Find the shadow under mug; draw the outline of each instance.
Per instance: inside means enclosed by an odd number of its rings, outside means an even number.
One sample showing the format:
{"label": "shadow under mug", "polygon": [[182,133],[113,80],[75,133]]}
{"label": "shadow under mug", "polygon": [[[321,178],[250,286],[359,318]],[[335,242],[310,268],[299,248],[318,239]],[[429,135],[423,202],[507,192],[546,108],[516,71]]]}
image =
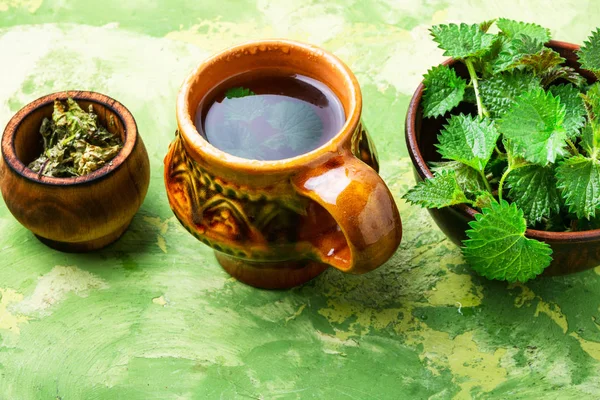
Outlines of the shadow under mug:
{"label": "shadow under mug", "polygon": [[[401,240],[401,220],[394,200],[387,186],[377,173],[378,165],[376,150],[361,121],[362,97],[357,80],[347,66],[335,56],[317,47],[287,40],[269,40],[248,43],[225,50],[202,63],[186,79],[179,92],[176,109],[178,130],[165,158],[164,178],[170,206],[182,225],[194,236],[214,249],[218,261],[227,272],[242,282],[261,288],[288,288],[307,282],[331,266],[345,272],[359,274],[373,270],[384,263],[393,255]],[[334,137],[321,147],[296,157],[274,161],[262,161],[240,158],[224,152],[211,145],[197,130],[194,123],[198,106],[215,87],[237,75],[259,70],[272,71],[280,75],[299,74],[310,77],[328,85],[340,99],[346,115],[345,125]]]}

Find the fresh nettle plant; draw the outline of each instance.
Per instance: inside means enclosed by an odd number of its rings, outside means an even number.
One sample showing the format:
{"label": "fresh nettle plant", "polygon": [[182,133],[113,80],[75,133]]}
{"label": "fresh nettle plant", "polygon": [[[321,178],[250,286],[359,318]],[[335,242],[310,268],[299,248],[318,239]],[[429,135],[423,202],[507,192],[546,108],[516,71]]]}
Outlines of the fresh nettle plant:
{"label": "fresh nettle plant", "polygon": [[[410,202],[429,208],[441,208],[463,203],[480,210],[466,232],[468,239],[463,241],[463,254],[474,270],[490,279],[525,282],[541,273],[552,262],[550,245],[525,237],[526,227],[550,231],[578,231],[600,228],[600,142],[600,83],[590,84],[555,51],[544,46],[550,39],[549,30],[537,25],[502,18],[477,25],[455,24],[433,26],[430,32],[444,54],[462,62],[468,71],[469,80],[459,77],[453,68],[443,65],[430,69],[424,77],[423,116],[429,118],[447,116],[447,123],[439,134],[437,149],[443,160],[432,164],[433,178],[425,180],[409,191],[404,198]],[[589,37],[577,54],[581,67],[600,78],[600,28]],[[487,33],[495,22],[498,29],[498,34]],[[453,112],[460,104],[463,113]]]}

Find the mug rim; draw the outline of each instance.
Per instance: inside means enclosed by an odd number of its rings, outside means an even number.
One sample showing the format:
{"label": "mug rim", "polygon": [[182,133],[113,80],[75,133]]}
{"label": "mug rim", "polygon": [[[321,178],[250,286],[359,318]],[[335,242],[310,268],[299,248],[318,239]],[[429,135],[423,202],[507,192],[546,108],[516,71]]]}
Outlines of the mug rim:
{"label": "mug rim", "polygon": [[[358,126],[362,110],[362,96],[359,84],[355,76],[347,65],[335,55],[317,46],[289,39],[269,39],[251,41],[227,48],[215,54],[202,62],[188,75],[181,87],[177,97],[176,114],[179,132],[187,149],[196,158],[202,159],[210,165],[219,165],[245,172],[280,172],[298,167],[309,163],[329,153],[339,152],[340,144],[345,142],[351,136]],[[198,131],[193,120],[194,116],[189,113],[190,92],[194,81],[210,66],[215,63],[226,62],[231,57],[247,51],[256,52],[257,48],[264,48],[268,51],[279,49],[286,53],[295,49],[310,53],[320,61],[324,67],[332,68],[345,82],[345,87],[348,91],[350,102],[349,106],[350,112],[341,128],[329,141],[313,150],[294,157],[277,160],[258,160],[242,158],[223,151],[210,144]]]}

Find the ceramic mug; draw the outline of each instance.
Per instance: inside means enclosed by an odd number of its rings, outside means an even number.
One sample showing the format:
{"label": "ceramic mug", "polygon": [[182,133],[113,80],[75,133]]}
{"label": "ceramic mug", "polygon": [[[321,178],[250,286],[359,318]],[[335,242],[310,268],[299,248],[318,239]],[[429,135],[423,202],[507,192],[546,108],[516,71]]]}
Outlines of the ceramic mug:
{"label": "ceramic mug", "polygon": [[[178,95],[176,111],[178,130],[165,158],[164,178],[170,206],[182,225],[194,236],[214,249],[218,261],[227,272],[242,282],[261,288],[288,288],[304,283],[331,267],[350,273],[361,274],[379,267],[393,255],[401,240],[401,220],[394,200],[387,186],[377,173],[378,163],[375,147],[361,121],[362,97],[356,78],[346,65],[334,55],[314,46],[286,40],[269,40],[249,43],[228,49],[210,58],[197,67],[184,82]],[[328,85],[340,99],[346,115],[345,124],[331,140],[317,149],[295,157],[276,161],[262,161],[240,158],[224,152],[211,145],[198,131],[194,123],[198,104],[217,86],[237,75],[259,70],[269,70],[279,75],[299,74],[313,78]]]}

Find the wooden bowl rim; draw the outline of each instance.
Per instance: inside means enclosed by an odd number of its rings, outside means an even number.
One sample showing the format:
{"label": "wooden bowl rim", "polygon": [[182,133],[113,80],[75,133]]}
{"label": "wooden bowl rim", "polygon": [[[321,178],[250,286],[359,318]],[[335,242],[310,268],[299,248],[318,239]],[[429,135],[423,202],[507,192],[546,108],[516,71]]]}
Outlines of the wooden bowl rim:
{"label": "wooden bowl rim", "polygon": [[[416,122],[419,115],[418,111],[424,88],[422,80],[411,99],[408,109],[405,122],[405,137],[408,151],[414,167],[421,178],[426,179],[432,178],[433,174],[429,168],[420,151],[416,137]],[[600,240],[600,229],[577,232],[555,232],[530,229],[526,229],[526,236],[530,238],[539,240],[550,243],[587,242]],[[479,211],[465,204],[451,206],[459,213],[467,219],[474,220]],[[547,43],[547,47],[558,48],[573,51],[578,50],[581,46],[566,42],[552,40]],[[451,66],[458,61],[451,58],[443,62],[442,65]]]}
{"label": "wooden bowl rim", "polygon": [[[28,180],[45,185],[66,186],[86,184],[105,178],[118,168],[131,154],[135,146],[138,134],[136,121],[130,111],[122,104],[116,100],[103,94],[91,91],[68,90],[49,94],[39,98],[26,105],[15,114],[7,124],[2,137],[2,155],[6,165],[19,175]],[[17,157],[14,145],[14,137],[21,123],[34,111],[52,104],[55,99],[65,100],[70,97],[77,101],[87,101],[99,104],[111,110],[120,119],[124,129],[125,139],[122,148],[110,162],[97,170],[83,176],[67,178],[51,177],[44,176],[34,172]]]}

